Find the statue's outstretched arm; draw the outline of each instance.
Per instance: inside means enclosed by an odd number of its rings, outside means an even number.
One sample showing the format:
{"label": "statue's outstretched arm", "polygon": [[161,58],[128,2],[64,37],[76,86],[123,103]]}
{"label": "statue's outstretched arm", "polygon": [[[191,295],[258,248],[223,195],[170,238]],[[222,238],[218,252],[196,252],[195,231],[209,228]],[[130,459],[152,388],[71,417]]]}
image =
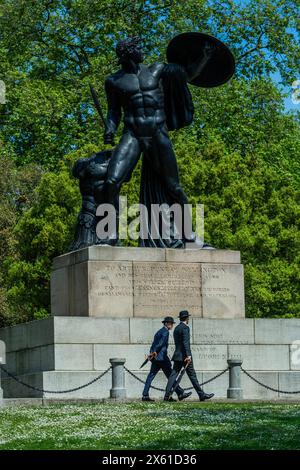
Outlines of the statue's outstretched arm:
{"label": "statue's outstretched arm", "polygon": [[110,79],[105,80],[105,90],[107,98],[108,110],[107,114],[106,127],[104,135],[104,144],[110,144],[114,145],[114,135],[120,123],[122,113],[118,95],[112,84]]}
{"label": "statue's outstretched arm", "polygon": [[189,82],[198,77],[201,73],[210,59],[213,53],[213,47],[212,47],[208,44],[207,43],[203,50],[203,56],[201,60],[199,62],[198,60],[190,63],[185,68],[187,74],[187,78]]}

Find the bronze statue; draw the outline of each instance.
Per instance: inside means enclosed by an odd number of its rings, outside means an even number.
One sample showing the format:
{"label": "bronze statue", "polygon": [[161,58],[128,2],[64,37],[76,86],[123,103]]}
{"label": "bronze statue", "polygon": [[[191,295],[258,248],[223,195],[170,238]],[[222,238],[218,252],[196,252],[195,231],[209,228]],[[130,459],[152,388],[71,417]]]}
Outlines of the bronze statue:
{"label": "bronze statue", "polygon": [[[143,155],[141,181],[140,200],[149,210],[152,204],[165,204],[169,206],[176,202],[183,208],[189,201],[180,183],[176,159],[168,131],[181,128],[190,124],[193,119],[194,110],[188,83],[205,87],[216,86],[226,82],[234,72],[234,60],[228,48],[215,38],[201,33],[185,33],[175,37],[170,43],[167,50],[168,63],[143,64],[143,55],[140,38],[136,37],[123,40],[117,44],[116,51],[120,66],[119,70],[108,77],[105,82],[108,110],[105,126],[104,143],[114,145],[114,137],[123,116],[123,132],[119,142],[112,152],[108,165],[105,186],[105,202],[114,204],[118,218],[118,196],[123,183],[130,180],[131,175],[141,155]],[[190,227],[189,233],[183,233],[181,237],[177,236],[178,231],[173,220],[170,237],[166,239],[161,236],[154,239],[151,234],[151,223],[147,221],[147,236],[140,238],[140,246],[167,247],[183,248],[187,242],[199,243],[192,229],[191,215],[183,210],[186,224],[182,224]],[[118,243],[118,229],[105,240],[106,244],[114,245]],[[97,110],[103,115],[97,102]]]}

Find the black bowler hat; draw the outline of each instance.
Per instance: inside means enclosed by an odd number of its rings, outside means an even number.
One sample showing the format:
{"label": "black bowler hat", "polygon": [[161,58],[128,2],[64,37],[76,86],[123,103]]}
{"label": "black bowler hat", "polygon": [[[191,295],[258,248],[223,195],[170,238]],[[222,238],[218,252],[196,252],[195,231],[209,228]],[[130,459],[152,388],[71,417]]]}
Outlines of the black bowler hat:
{"label": "black bowler hat", "polygon": [[184,310],[179,313],[179,317],[180,321],[181,321],[189,317],[190,315],[188,311],[186,310]]}
{"label": "black bowler hat", "polygon": [[166,316],[162,322],[163,323],[174,323],[172,324],[176,323],[174,320],[174,318],[170,316]]}

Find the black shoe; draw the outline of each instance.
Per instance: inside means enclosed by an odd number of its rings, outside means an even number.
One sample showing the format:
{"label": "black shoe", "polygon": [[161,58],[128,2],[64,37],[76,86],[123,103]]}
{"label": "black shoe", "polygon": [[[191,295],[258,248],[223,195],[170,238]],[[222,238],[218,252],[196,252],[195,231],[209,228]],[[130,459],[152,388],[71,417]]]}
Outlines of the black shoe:
{"label": "black shoe", "polygon": [[174,398],[170,397],[164,397],[164,401],[171,402],[176,402],[176,400]]}
{"label": "black shoe", "polygon": [[143,396],[142,399],[142,401],[150,402],[154,402],[155,401],[148,396]]}
{"label": "black shoe", "polygon": [[181,401],[187,398],[192,395],[192,392],[186,392],[182,393],[182,394],[178,396],[178,400]]}
{"label": "black shoe", "polygon": [[199,399],[200,401],[204,401],[212,398],[213,396],[214,398],[214,393],[212,393],[208,394],[203,392],[200,396],[199,394]]}

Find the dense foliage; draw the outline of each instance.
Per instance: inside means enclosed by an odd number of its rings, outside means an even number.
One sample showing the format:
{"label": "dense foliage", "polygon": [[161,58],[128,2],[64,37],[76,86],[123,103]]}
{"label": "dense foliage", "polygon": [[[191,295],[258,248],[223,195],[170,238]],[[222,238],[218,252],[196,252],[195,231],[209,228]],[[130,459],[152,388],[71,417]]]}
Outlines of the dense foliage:
{"label": "dense foliage", "polygon": [[[192,203],[204,203],[206,239],[217,247],[241,250],[245,265],[247,312],[249,316],[300,316],[300,252],[299,219],[300,145],[299,114],[287,113],[284,107],[285,92],[296,78],[300,67],[299,24],[299,2],[287,0],[212,1],[202,0],[147,1],[97,0],[2,0],[0,7],[0,79],[6,83],[6,105],[0,105],[0,192],[0,325],[41,317],[49,313],[49,275],[53,257],[66,251],[72,237],[80,200],[77,184],[70,175],[70,168],[77,158],[90,155],[93,150],[103,148],[101,124],[93,109],[89,93],[89,83],[95,84],[104,105],[103,79],[117,67],[113,49],[117,40],[125,35],[138,33],[143,37],[149,61],[164,60],[165,47],[170,38],[181,31],[200,30],[216,35],[230,45],[237,59],[236,77],[228,84],[216,89],[207,90],[192,88],[196,111],[195,121],[191,127],[172,134],[183,183]],[[139,173],[137,168],[132,180],[124,189],[130,202],[138,202]],[[275,73],[281,77],[281,84],[271,81]]]}

